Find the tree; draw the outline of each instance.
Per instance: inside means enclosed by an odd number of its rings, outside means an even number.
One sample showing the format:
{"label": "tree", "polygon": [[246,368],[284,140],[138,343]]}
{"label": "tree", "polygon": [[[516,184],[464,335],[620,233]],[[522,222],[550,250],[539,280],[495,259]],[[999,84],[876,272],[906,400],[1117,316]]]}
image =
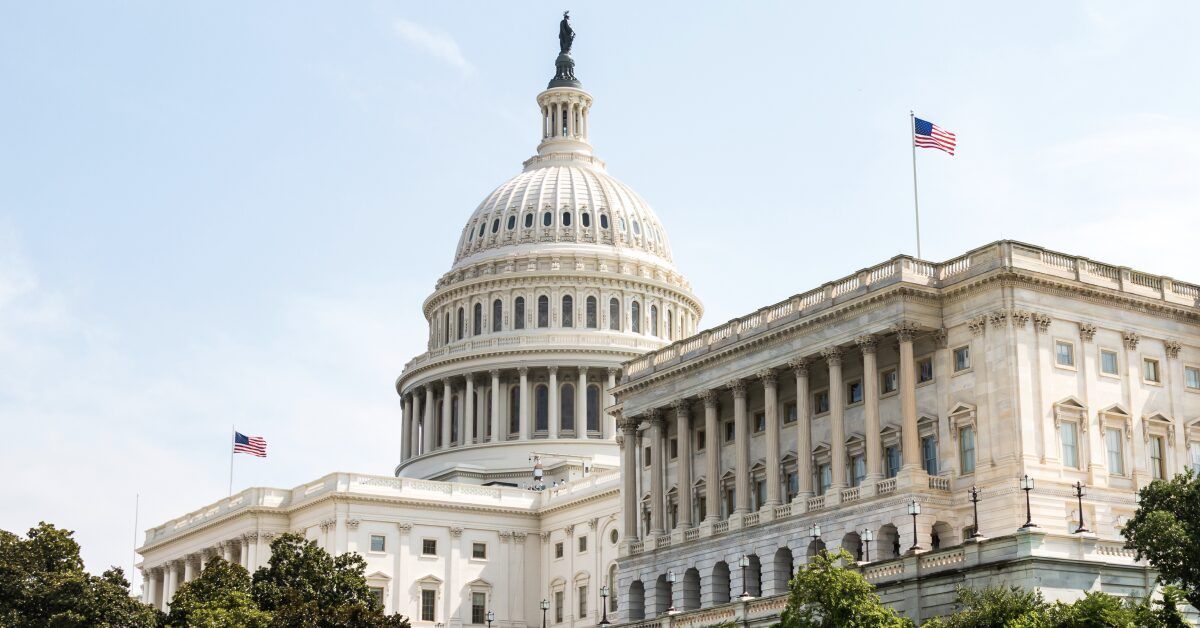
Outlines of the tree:
{"label": "tree", "polygon": [[182,585],[174,595],[166,622],[167,626],[211,628],[265,628],[271,625],[272,614],[260,610],[251,594],[251,578],[246,569],[239,565],[230,563],[220,558],[214,558],[208,562],[200,577]]}
{"label": "tree", "polygon": [[1134,516],[1122,530],[1127,548],[1136,550],[1138,560],[1147,560],[1158,572],[1160,581],[1180,588],[1184,597],[1193,607],[1200,608],[1200,478],[1190,469],[1167,480],[1156,480],[1139,491],[1139,507]]}
{"label": "tree", "polygon": [[1130,628],[1146,626],[1184,626],[1188,625],[1177,607],[1178,594],[1171,591],[1164,591],[1164,599],[1156,609],[1148,599],[1124,601],[1116,596],[1100,592],[1087,592],[1083,598],[1071,603],[1059,602],[1052,605],[1045,603],[1038,592],[1024,590],[1018,587],[996,587],[979,590],[961,587],[957,591],[956,602],[960,609],[952,615],[933,619],[924,624],[924,628]]}
{"label": "tree", "polygon": [[858,572],[841,567],[841,562],[853,562],[853,557],[844,549],[836,553],[820,552],[791,580],[788,604],[781,617],[780,628],[905,628],[913,625],[909,619],[900,616],[892,609],[883,605],[871,584]]}
{"label": "tree", "polygon": [[25,539],[6,531],[0,531],[0,625],[13,628],[29,628],[51,626],[57,628],[89,627],[108,628],[152,628],[159,621],[157,611],[129,596],[129,584],[120,568],[113,567],[96,577],[85,572],[77,543],[72,537],[73,533],[43,522],[29,530]]}
{"label": "tree", "polygon": [[383,627],[408,628],[409,620],[399,615],[385,615],[381,604],[367,586],[364,574],[366,563],[356,552],[333,557],[315,543],[295,534],[279,535],[271,544],[272,553],[267,566],[259,568],[253,576],[252,594],[260,609],[273,615],[272,626],[283,628],[370,628]]}
{"label": "tree", "polygon": [[980,590],[960,586],[956,591],[956,603],[958,610],[950,616],[935,618],[923,625],[938,628],[1011,628],[1018,626],[1029,628],[1044,626],[1049,607],[1044,601],[1040,593],[1035,591],[1026,591],[1018,587],[993,587]]}

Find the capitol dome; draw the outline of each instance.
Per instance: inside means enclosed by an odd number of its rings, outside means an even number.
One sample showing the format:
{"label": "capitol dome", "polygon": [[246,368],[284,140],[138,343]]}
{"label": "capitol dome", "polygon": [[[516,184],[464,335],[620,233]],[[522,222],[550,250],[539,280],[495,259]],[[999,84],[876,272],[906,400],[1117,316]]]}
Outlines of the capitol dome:
{"label": "capitol dome", "polygon": [[587,127],[593,99],[573,76],[573,61],[563,53],[556,62],[560,74],[536,97],[542,119],[537,153],[525,161],[521,172],[494,189],[472,213],[460,235],[452,266],[422,305],[428,325],[427,351],[409,361],[395,383],[403,405],[403,446],[397,476],[487,484],[529,485],[535,457],[546,471],[546,484],[584,470],[618,467],[615,418],[605,410],[614,404],[611,393],[624,362],[689,336],[697,330],[703,309],[686,279],[675,269],[665,228],[644,198],[606,172],[606,164],[593,154]]}

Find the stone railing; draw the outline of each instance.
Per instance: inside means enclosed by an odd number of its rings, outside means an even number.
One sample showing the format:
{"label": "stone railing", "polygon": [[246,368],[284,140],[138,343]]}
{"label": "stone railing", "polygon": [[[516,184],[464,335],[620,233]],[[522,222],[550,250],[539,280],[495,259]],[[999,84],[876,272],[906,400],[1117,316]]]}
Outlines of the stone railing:
{"label": "stone railing", "polygon": [[792,507],[791,503],[786,503],[774,507],[774,517],[776,518],[789,517],[792,513]]}
{"label": "stone railing", "polygon": [[854,487],[843,489],[840,496],[842,502],[846,502],[858,500],[860,496],[860,490],[858,486]]}
{"label": "stone railing", "polygon": [[760,523],[760,512],[752,512],[745,515],[742,520],[742,523],[744,527],[754,526]]}
{"label": "stone railing", "polygon": [[887,478],[876,483],[876,494],[879,495],[887,494],[895,492],[897,485],[897,479],[893,477],[894,478]]}
{"label": "stone railing", "polygon": [[1097,262],[1013,241],[998,241],[941,263],[928,262],[907,256],[900,256],[761,309],[627,362],[623,372],[623,381],[633,381],[676,363],[711,351],[774,326],[789,323],[832,306],[835,301],[851,299],[901,282],[940,288],[994,270],[1017,269],[1055,276],[1188,306],[1200,306],[1200,286]]}
{"label": "stone railing", "polygon": [[807,510],[815,510],[824,508],[825,499],[824,495],[819,495],[807,498],[806,504]]}
{"label": "stone railing", "polygon": [[928,488],[932,490],[944,491],[949,492],[951,489],[951,481],[949,477],[933,476],[928,476]]}
{"label": "stone railing", "polygon": [[728,520],[724,520],[713,523],[713,534],[723,534],[728,532],[729,528],[729,524]]}

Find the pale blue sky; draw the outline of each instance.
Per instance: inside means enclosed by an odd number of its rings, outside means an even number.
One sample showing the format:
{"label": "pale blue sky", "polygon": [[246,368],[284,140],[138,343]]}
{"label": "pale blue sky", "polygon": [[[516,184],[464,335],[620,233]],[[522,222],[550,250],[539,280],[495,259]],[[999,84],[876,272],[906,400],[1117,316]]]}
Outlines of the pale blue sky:
{"label": "pale blue sky", "polygon": [[920,152],[925,258],[943,259],[995,239],[1013,238],[1198,282],[1194,253],[1200,226],[1200,44],[1194,34],[1200,7],[1194,3],[1010,3],[992,12],[967,3],[586,3],[168,3],[122,1],[0,4],[0,408],[0,528],[22,532],[42,518],[77,530],[90,569],[131,564],[134,493],[141,492],[143,529],[214,501],[226,493],[230,424],[269,438],[270,459],[239,459],[235,489],[257,484],[291,487],[337,469],[389,474],[399,451],[399,406],[391,384],[408,358],[424,349],[425,331],[418,307],[446,268],[465,218],[494,186],[516,173],[539,139],[535,97],[552,75],[560,10],[572,8],[578,76],[595,97],[591,138],[613,174],[641,192],[665,221],[678,264],[706,305],[708,326],[913,249],[908,109],[959,134],[959,153]]}

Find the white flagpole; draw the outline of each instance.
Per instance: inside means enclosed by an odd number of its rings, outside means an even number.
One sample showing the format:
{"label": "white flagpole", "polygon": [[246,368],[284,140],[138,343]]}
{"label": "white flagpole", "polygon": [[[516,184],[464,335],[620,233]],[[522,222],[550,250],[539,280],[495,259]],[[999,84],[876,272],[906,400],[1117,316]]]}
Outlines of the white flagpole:
{"label": "white flagpole", "polygon": [[910,110],[910,142],[912,153],[913,175],[914,201],[914,210],[916,230],[917,258],[921,259],[920,229],[918,196],[917,183],[917,173],[915,153],[915,116],[914,112]]}
{"label": "white flagpole", "polygon": [[229,484],[229,496],[233,495],[232,494],[233,471],[234,463],[234,444],[236,440],[236,427],[235,424],[232,428],[232,438],[230,442],[230,461]]}
{"label": "white flagpole", "polygon": [[134,555],[128,580],[130,584],[131,592],[133,587],[136,569],[138,540],[139,515],[140,503],[140,493],[135,494],[135,516],[133,542]]}

